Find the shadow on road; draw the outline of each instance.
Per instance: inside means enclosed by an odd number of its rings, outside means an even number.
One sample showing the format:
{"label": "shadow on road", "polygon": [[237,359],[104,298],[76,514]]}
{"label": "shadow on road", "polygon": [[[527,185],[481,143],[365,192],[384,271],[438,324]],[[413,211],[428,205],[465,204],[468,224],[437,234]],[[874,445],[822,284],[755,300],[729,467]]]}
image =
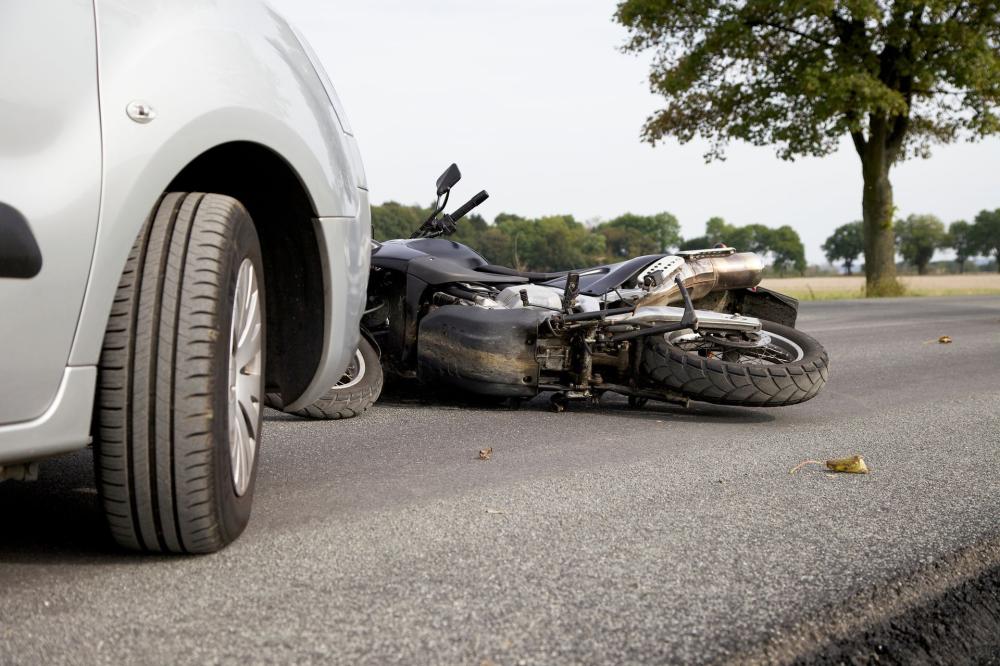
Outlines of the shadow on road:
{"label": "shadow on road", "polygon": [[[690,423],[757,424],[773,422],[776,416],[766,410],[713,405],[706,403],[692,403],[688,408],[668,403],[650,402],[640,409],[630,408],[625,397],[608,393],[597,405],[582,401],[572,401],[562,416],[572,418],[574,414],[601,415],[625,420],[670,421]],[[373,409],[382,410],[424,409],[431,410],[474,410],[490,412],[535,414],[551,412],[550,399],[551,393],[544,393],[530,400],[522,401],[511,401],[500,398],[461,393],[454,391],[424,391],[418,394],[414,390],[386,389]],[[265,411],[265,421],[310,421],[302,418],[269,409]]]}
{"label": "shadow on road", "polygon": [[0,563],[11,564],[120,563],[134,561],[135,557],[117,548],[110,538],[100,509],[93,472],[91,451],[86,450],[59,459],[58,463],[41,464],[39,481],[31,482],[6,481],[0,484]]}
{"label": "shadow on road", "polygon": [[[40,478],[35,482],[0,482],[0,582],[3,578],[2,564],[52,564],[56,563],[109,564],[136,562],[135,556],[117,547],[109,536],[99,504],[90,450],[84,450],[41,465]],[[544,394],[514,409],[497,401],[441,395],[426,395],[416,398],[409,394],[390,394],[378,403],[376,410],[396,411],[433,410],[464,410],[482,414],[509,415],[525,419],[540,418],[544,415],[569,421],[578,416],[597,417],[616,420],[623,428],[636,421],[696,424],[744,425],[765,423],[775,420],[771,413],[760,410],[697,404],[687,408],[661,403],[650,403],[642,409],[630,409],[625,398],[608,397],[598,405],[574,403],[563,414],[550,414],[548,396]],[[310,421],[269,409],[265,413],[265,421]]]}

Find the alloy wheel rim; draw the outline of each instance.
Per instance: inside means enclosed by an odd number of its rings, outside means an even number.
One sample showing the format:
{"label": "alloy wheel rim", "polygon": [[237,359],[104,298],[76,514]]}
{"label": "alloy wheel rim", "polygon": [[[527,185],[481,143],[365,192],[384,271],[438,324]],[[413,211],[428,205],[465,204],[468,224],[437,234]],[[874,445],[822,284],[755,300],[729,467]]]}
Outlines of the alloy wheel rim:
{"label": "alloy wheel rim", "polygon": [[358,384],[364,377],[366,370],[366,364],[360,349],[355,352],[355,357],[342,378],[334,388],[342,389],[352,387]]}
{"label": "alloy wheel rim", "polygon": [[686,352],[742,365],[782,365],[801,361],[806,356],[803,348],[790,338],[768,331],[761,331],[759,346],[741,346],[729,348],[720,345],[718,341],[705,338],[700,334],[687,330],[664,334],[664,338],[670,344]]}
{"label": "alloy wheel rim", "polygon": [[233,486],[237,496],[243,496],[249,489],[258,441],[262,392],[261,369],[262,345],[262,318],[260,308],[258,282],[254,265],[250,258],[245,258],[240,265],[237,276],[231,324],[229,370],[229,446]]}

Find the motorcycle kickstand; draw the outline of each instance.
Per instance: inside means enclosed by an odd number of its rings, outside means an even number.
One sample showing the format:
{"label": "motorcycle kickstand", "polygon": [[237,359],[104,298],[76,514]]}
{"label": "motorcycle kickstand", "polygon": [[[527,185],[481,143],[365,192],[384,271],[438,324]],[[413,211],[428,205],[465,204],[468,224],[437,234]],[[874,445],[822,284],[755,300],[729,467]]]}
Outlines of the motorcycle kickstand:
{"label": "motorcycle kickstand", "polygon": [[561,413],[565,411],[569,402],[569,400],[565,394],[561,392],[555,392],[550,398],[550,410],[556,413]]}

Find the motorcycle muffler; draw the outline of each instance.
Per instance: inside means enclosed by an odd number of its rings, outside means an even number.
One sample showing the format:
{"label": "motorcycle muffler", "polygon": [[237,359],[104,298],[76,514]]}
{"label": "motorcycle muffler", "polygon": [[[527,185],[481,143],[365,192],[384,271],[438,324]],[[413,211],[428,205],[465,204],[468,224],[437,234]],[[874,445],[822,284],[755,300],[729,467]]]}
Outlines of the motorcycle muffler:
{"label": "motorcycle muffler", "polygon": [[757,254],[750,252],[736,253],[731,247],[718,249],[679,253],[675,256],[665,257],[641,273],[639,278],[651,284],[647,293],[638,301],[638,307],[655,307],[680,303],[684,300],[675,278],[680,277],[692,300],[698,300],[712,292],[754,287],[762,280],[763,262]]}

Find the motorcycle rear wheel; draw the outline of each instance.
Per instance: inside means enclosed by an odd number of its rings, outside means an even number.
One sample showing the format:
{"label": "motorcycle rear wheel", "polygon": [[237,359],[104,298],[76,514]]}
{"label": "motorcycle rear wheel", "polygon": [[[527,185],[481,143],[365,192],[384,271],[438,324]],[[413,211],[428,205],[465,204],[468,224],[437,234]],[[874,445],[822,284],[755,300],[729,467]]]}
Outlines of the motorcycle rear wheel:
{"label": "motorcycle rear wheel", "polygon": [[693,400],[726,405],[763,407],[785,406],[804,402],[816,396],[829,377],[829,361],[827,353],[815,339],[795,329],[762,319],[762,331],[772,339],[767,346],[755,348],[727,346],[711,336],[684,331],[646,338],[642,348],[641,371],[644,382],[678,391]]}

